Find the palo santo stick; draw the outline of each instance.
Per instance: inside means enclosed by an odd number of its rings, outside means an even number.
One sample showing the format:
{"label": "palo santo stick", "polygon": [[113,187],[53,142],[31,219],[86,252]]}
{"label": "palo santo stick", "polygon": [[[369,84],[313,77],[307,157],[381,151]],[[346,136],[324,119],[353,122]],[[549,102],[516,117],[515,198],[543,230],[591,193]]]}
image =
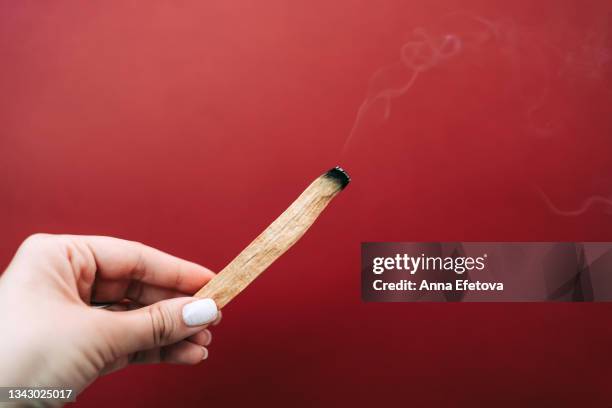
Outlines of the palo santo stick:
{"label": "palo santo stick", "polygon": [[243,290],[277,259],[299,240],[330,202],[350,181],[348,174],[340,167],[336,167],[314,180],[298,198],[293,203],[227,266],[200,290],[194,295],[197,297],[212,298],[220,310],[231,300]]}

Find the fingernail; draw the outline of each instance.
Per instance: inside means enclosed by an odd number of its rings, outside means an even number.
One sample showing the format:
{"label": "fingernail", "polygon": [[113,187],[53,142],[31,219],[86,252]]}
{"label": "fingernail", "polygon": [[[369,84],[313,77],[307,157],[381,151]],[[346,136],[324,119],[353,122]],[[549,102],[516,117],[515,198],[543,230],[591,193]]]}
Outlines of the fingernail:
{"label": "fingernail", "polygon": [[195,301],[184,306],[182,312],[182,316],[184,323],[188,326],[197,326],[209,323],[215,320],[218,314],[217,306],[213,300],[209,298]]}
{"label": "fingernail", "polygon": [[208,352],[207,348],[203,347],[202,346],[203,350],[203,355],[202,360],[206,360],[208,357]]}
{"label": "fingernail", "polygon": [[213,321],[212,325],[215,326],[219,324],[222,318],[222,312],[220,311],[219,310],[217,318]]}
{"label": "fingernail", "polygon": [[208,329],[204,329],[204,333],[205,331],[207,335],[207,338],[205,346],[207,346],[211,344],[212,340],[212,334]]}

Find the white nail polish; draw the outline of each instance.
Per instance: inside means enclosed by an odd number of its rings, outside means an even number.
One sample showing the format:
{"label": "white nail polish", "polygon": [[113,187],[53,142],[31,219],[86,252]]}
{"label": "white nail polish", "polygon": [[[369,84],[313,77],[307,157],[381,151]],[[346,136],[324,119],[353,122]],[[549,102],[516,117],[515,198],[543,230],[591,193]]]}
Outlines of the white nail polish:
{"label": "white nail polish", "polygon": [[216,319],[218,312],[215,302],[211,299],[208,298],[195,301],[184,306],[182,311],[182,315],[184,323],[189,326],[197,326],[212,322]]}
{"label": "white nail polish", "polygon": [[208,329],[204,329],[204,333],[205,331],[207,335],[207,340],[205,346],[209,346],[211,344],[212,340],[212,334]]}

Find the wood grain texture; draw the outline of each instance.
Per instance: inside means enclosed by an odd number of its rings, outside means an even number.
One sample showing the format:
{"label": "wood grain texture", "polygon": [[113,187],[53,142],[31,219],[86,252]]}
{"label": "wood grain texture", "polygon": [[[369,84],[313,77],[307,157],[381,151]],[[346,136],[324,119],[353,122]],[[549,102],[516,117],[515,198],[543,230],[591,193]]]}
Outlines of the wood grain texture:
{"label": "wood grain texture", "polygon": [[[243,290],[278,258],[299,240],[314,222],[329,203],[343,188],[349,181],[348,175],[336,167],[313,181],[295,201],[231,262],[199,291],[195,295],[196,297],[211,298],[216,302],[218,308],[221,309]],[[338,171],[342,172],[344,180],[337,178]]]}

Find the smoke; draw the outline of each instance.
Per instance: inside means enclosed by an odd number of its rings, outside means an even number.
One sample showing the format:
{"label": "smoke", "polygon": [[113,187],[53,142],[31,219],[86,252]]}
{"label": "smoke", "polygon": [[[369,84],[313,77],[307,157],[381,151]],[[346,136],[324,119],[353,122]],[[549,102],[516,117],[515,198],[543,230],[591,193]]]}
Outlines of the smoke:
{"label": "smoke", "polygon": [[[392,101],[406,94],[413,86],[419,77],[448,60],[457,56],[469,47],[476,48],[491,39],[499,37],[499,28],[496,24],[485,19],[468,13],[458,12],[448,14],[441,19],[441,25],[453,25],[448,23],[454,19],[469,20],[478,24],[478,29],[459,32],[447,32],[440,34],[435,34],[423,28],[417,28],[412,31],[411,38],[400,47],[399,51],[398,62],[381,68],[371,76],[369,90],[359,107],[350,132],[343,145],[342,153],[345,153],[361,128],[367,116],[374,107],[380,104],[383,108],[381,122],[387,121],[391,114]],[[395,74],[402,79],[395,85],[391,86],[384,83]]]}
{"label": "smoke", "polygon": [[[589,118],[575,116],[576,95],[587,96],[587,91],[599,95],[610,95],[612,59],[612,40],[609,29],[610,17],[596,17],[588,30],[568,31],[560,19],[552,18],[537,26],[520,25],[510,19],[491,20],[468,12],[456,11],[445,15],[427,28],[422,27],[412,30],[409,39],[399,47],[396,61],[379,69],[371,76],[365,98],[358,107],[351,129],[342,146],[343,156],[358,138],[365,136],[365,124],[373,122],[383,124],[391,117],[394,100],[405,96],[419,81],[425,81],[429,71],[461,56],[461,63],[474,65],[477,73],[489,64],[498,69],[500,92],[513,106],[514,121],[509,125],[520,128],[518,134],[525,138],[535,137],[554,143],[553,136],[559,136],[587,120],[603,120],[594,116]],[[541,189],[537,190],[551,212],[559,216],[572,217],[580,216],[595,207],[603,206],[612,210],[612,197],[605,194],[586,197],[578,208],[560,209]]]}
{"label": "smoke", "polygon": [[574,217],[581,216],[595,206],[600,205],[607,207],[612,211],[612,198],[610,198],[598,195],[594,195],[587,198],[583,201],[579,207],[572,209],[568,209],[564,210],[555,205],[550,198],[539,188],[537,190],[551,212],[559,216],[568,217]]}

